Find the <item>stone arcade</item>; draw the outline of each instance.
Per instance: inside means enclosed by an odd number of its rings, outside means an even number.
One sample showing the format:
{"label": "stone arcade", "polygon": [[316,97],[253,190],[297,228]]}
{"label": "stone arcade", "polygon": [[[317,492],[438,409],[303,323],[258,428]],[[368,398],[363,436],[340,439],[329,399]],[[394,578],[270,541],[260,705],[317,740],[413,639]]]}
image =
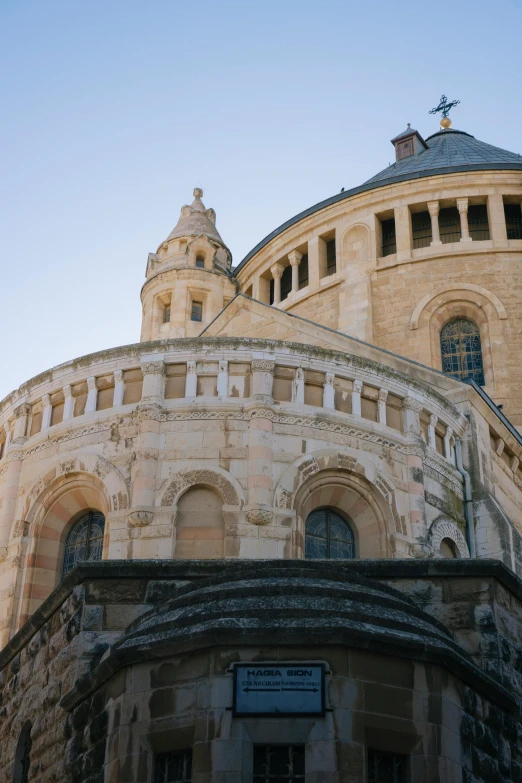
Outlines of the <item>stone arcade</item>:
{"label": "stone arcade", "polygon": [[147,261],[141,342],[72,360],[31,379],[0,404],[0,783],[341,783],[522,782],[522,433],[522,158],[448,126],[425,139],[411,126],[393,139],[397,161],[359,187],[341,192],[287,221],[256,246],[236,268],[198,188],[172,232]]}

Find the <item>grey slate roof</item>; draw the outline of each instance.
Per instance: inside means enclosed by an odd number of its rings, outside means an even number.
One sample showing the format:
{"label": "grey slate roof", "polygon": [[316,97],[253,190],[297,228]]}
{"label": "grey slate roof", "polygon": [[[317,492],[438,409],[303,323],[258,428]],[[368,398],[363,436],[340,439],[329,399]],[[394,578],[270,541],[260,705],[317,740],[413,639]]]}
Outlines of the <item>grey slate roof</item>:
{"label": "grey slate roof", "polygon": [[239,270],[270,241],[301,220],[331,205],[360,193],[399,182],[437,175],[442,175],[468,171],[493,170],[522,170],[522,157],[518,154],[501,149],[478,140],[466,132],[450,129],[440,131],[425,139],[428,149],[391,165],[360,185],[332,196],[304,210],[275,229],[257,244],[243,259],[235,269],[235,274]]}
{"label": "grey slate roof", "polygon": [[425,140],[429,148],[419,154],[408,157],[389,166],[368,180],[363,184],[377,183],[383,180],[388,180],[409,174],[417,176],[422,172],[427,177],[434,170],[446,169],[450,170],[457,167],[462,171],[462,167],[468,166],[475,171],[478,166],[488,169],[494,163],[496,169],[499,164],[518,164],[522,169],[522,157],[518,154],[501,149],[478,140],[469,134],[462,131],[449,129],[437,132]]}

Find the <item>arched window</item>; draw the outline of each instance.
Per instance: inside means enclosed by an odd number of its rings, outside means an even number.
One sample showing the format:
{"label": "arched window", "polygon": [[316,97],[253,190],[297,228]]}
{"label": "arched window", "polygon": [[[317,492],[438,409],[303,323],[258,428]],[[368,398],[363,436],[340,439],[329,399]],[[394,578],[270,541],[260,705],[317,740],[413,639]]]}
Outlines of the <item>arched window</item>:
{"label": "arched window", "polygon": [[446,374],[463,381],[472,379],[481,386],[485,385],[482,351],[479,327],[472,321],[462,318],[457,318],[447,323],[443,328],[440,333],[442,365],[442,371]]}
{"label": "arched window", "polygon": [[104,515],[97,511],[90,511],[79,519],[73,526],[67,537],[65,548],[63,571],[63,577],[67,574],[78,564],[85,561],[96,561],[101,560],[102,552],[105,520]]}
{"label": "arched window", "polygon": [[442,557],[450,559],[460,559],[460,553],[456,544],[451,538],[446,537],[441,540],[440,546],[440,553]]}
{"label": "arched window", "polygon": [[32,725],[28,720],[24,725],[20,734],[15,754],[13,777],[13,783],[28,783],[29,779],[30,759],[30,754],[32,745],[31,734]]}
{"label": "arched window", "polygon": [[355,548],[354,535],[350,526],[340,514],[328,507],[311,511],[306,521],[305,557],[310,558],[348,558],[353,559],[355,555]]}

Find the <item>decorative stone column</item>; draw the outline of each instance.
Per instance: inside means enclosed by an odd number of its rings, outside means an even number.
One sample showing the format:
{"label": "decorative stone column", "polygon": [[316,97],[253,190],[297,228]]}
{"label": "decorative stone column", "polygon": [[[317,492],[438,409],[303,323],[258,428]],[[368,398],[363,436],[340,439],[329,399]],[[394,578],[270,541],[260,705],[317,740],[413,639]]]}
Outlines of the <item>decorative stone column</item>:
{"label": "decorative stone column", "polygon": [[265,525],[270,523],[273,517],[272,502],[273,489],[272,482],[272,464],[273,460],[272,443],[273,432],[272,411],[266,406],[273,403],[272,393],[273,377],[275,366],[274,362],[254,359],[251,364],[252,376],[252,398],[254,402],[250,409],[248,456],[248,505],[246,509],[246,516],[249,522],[256,525]]}
{"label": "decorative stone column", "polygon": [[251,364],[252,382],[252,397],[257,398],[261,398],[269,402],[273,402],[272,397],[273,379],[275,368],[275,363],[268,360],[253,359]]}
{"label": "decorative stone column", "polygon": [[63,421],[73,418],[74,408],[74,399],[72,393],[71,385],[68,384],[63,388],[64,400]]}
{"label": "decorative stone column", "polygon": [[384,389],[380,389],[378,395],[378,420],[380,424],[385,425],[387,424],[387,415],[386,406],[388,394],[388,390]]}
{"label": "decorative stone column", "polygon": [[460,215],[461,231],[461,242],[465,242],[472,241],[469,233],[468,216],[468,198],[457,198],[457,207]]}
{"label": "decorative stone column", "polygon": [[123,404],[125,385],[123,379],[123,370],[114,370],[114,388],[113,407],[119,407]]}
{"label": "decorative stone column", "polygon": [[508,245],[506,220],[505,216],[503,196],[500,194],[490,194],[487,199],[488,217],[490,236],[495,246],[507,247]]}
{"label": "decorative stone column", "polygon": [[41,429],[42,431],[49,428],[51,423],[52,411],[52,407],[49,393],[42,396],[43,411],[42,416],[42,422]]}
{"label": "decorative stone column", "polygon": [[28,420],[31,410],[30,406],[26,403],[22,403],[15,411],[15,422],[13,436],[13,445],[22,445],[27,439],[27,428]]}
{"label": "decorative stone column", "polygon": [[438,418],[435,414],[430,415],[430,420],[428,428],[428,447],[434,451],[436,451],[436,439],[435,435]]}
{"label": "decorative stone column", "polygon": [[354,380],[352,387],[352,413],[353,415],[361,417],[362,413],[361,404],[361,394],[363,385],[361,380]]}
{"label": "decorative stone column", "polygon": [[333,373],[326,373],[325,377],[325,381],[323,387],[323,407],[327,409],[335,409],[335,390],[334,386],[335,376]]}
{"label": "decorative stone column", "polygon": [[85,408],[85,413],[91,413],[96,411],[97,403],[97,395],[96,378],[91,376],[87,380],[88,393]]}
{"label": "decorative stone column", "polygon": [[219,366],[217,380],[217,397],[228,397],[228,361],[224,360],[219,361]]}
{"label": "decorative stone column", "polygon": [[154,362],[144,362],[141,366],[143,381],[142,402],[154,402],[161,403],[164,399],[164,388],[165,366],[163,360]]}
{"label": "decorative stone column", "polygon": [[304,392],[305,388],[304,373],[303,369],[300,367],[297,368],[293,386],[293,402],[297,403],[304,404]]}
{"label": "decorative stone column", "polygon": [[[128,517],[128,523],[131,528],[140,528],[152,525],[155,515],[155,499],[159,451],[161,443],[161,425],[158,419],[158,407],[153,401],[152,396],[148,400],[138,406],[138,433],[136,439],[136,451],[131,473],[132,505]],[[158,550],[158,536],[139,533],[139,540],[135,535],[129,540],[133,552],[128,554],[128,558],[167,557],[172,557],[172,529],[170,526],[165,532],[170,543]],[[158,373],[147,373],[154,375]]]}
{"label": "decorative stone column", "polygon": [[[423,406],[419,400],[408,396],[403,402],[403,418],[405,434],[410,442],[410,452],[406,458],[408,473],[408,487],[410,511],[409,515],[412,534],[418,545],[424,547],[426,543],[427,533],[424,487],[424,469],[420,441],[420,416]],[[418,442],[418,449],[414,446]]]}
{"label": "decorative stone column", "polygon": [[18,450],[13,442],[6,454],[6,459],[8,464],[3,494],[3,503],[0,509],[0,560],[2,556],[2,549],[8,546],[11,529],[15,516],[22,465],[22,452]]}
{"label": "decorative stone column", "polygon": [[447,426],[446,431],[444,438],[444,450],[446,459],[452,462],[452,452],[451,439],[453,435],[453,429]]}
{"label": "decorative stone column", "polygon": [[11,429],[10,424],[11,423],[7,422],[4,424],[5,438],[5,443],[4,448],[6,451],[11,442]]}
{"label": "decorative stone column", "polygon": [[439,201],[432,201],[427,203],[428,209],[430,216],[431,220],[432,236],[432,240],[429,246],[437,246],[442,244],[440,237],[440,232],[438,216],[439,216]]}
{"label": "decorative stone column", "polygon": [[410,397],[406,397],[403,401],[403,425],[404,433],[414,433],[420,436],[420,414],[423,407],[421,402],[414,398]]}
{"label": "decorative stone column", "polygon": [[195,398],[197,395],[197,382],[196,361],[187,361],[187,371],[185,389],[185,398]]}
{"label": "decorative stone column", "polygon": [[281,300],[281,279],[284,269],[284,267],[280,264],[275,264],[270,269],[272,276],[274,280],[274,291],[273,304],[276,305],[280,304]]}
{"label": "decorative stone column", "polygon": [[299,265],[302,259],[302,255],[299,251],[293,250],[288,255],[291,267],[292,267],[292,293],[297,293],[299,289]]}

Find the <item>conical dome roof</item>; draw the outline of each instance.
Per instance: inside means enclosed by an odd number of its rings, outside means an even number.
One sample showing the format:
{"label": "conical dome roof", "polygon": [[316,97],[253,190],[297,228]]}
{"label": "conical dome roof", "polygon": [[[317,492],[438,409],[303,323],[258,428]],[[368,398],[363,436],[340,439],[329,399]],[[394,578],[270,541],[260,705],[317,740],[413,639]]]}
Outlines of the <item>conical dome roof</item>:
{"label": "conical dome roof", "polygon": [[207,209],[201,200],[203,195],[203,190],[199,188],[195,188],[193,193],[194,197],[192,204],[183,206],[178,222],[166,240],[167,242],[175,238],[188,237],[203,235],[210,239],[218,242],[222,245],[225,245],[220,235],[215,226],[216,214],[212,208]]}
{"label": "conical dome roof", "polygon": [[[522,170],[522,157],[518,154],[499,148],[476,139],[466,132],[445,128],[424,140],[428,148],[417,154],[406,157],[389,166],[365,182],[364,185],[377,184],[386,181],[392,182],[397,179],[403,180],[428,176],[432,174],[451,173],[455,171],[478,170],[511,169]],[[395,140],[405,134],[400,134]]]}

